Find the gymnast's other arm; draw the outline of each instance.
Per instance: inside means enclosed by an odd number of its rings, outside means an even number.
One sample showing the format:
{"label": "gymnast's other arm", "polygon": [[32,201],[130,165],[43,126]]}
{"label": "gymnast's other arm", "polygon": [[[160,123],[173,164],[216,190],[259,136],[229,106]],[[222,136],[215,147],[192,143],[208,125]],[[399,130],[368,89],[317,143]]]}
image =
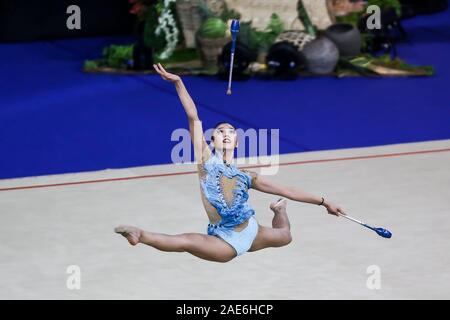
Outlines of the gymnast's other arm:
{"label": "gymnast's other arm", "polygon": [[182,104],[188,119],[191,138],[194,147],[195,159],[199,164],[204,162],[212,154],[204,138],[202,124],[198,116],[197,109],[180,76],[168,72],[159,64],[153,64],[154,68],[161,76],[165,80],[173,83],[174,84],[180,100]]}
{"label": "gymnast's other arm", "polygon": [[281,185],[253,172],[248,172],[252,177],[252,188],[259,191],[266,193],[277,195],[287,198],[291,200],[301,202],[322,205],[327,209],[328,213],[337,216],[341,215],[345,215],[343,208],[329,201],[317,196],[313,195],[295,187],[285,186]]}

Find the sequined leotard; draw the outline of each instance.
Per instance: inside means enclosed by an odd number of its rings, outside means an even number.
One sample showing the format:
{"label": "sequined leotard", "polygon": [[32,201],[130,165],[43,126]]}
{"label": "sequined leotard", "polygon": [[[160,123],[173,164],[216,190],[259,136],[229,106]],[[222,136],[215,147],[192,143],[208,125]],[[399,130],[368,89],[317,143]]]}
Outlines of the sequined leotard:
{"label": "sequined leotard", "polygon": [[[219,230],[226,232],[245,222],[255,213],[248,201],[248,190],[251,186],[252,181],[252,177],[247,173],[238,169],[234,164],[226,165],[218,155],[214,154],[204,163],[203,168],[205,174],[200,181],[203,193],[205,197],[209,202],[217,211],[221,219],[217,224],[208,224],[208,235],[217,235]],[[232,194],[227,200],[225,195],[227,192],[223,185],[230,185],[230,180],[232,187],[228,192]]]}

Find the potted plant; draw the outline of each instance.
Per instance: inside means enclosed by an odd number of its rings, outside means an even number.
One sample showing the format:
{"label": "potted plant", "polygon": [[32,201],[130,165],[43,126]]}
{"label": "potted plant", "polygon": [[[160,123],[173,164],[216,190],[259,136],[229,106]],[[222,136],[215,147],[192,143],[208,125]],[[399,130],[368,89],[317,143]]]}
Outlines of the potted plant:
{"label": "potted plant", "polygon": [[231,39],[227,34],[228,27],[226,23],[220,18],[213,15],[211,11],[207,11],[207,14],[198,31],[196,37],[197,43],[197,47],[200,53],[204,66],[209,67],[217,65],[218,57],[226,43]]}

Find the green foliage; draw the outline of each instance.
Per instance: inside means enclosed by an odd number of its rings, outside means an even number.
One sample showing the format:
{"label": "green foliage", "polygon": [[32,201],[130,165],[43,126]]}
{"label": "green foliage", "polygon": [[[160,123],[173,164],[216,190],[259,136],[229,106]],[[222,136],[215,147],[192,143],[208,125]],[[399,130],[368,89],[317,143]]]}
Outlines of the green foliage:
{"label": "green foliage", "polygon": [[158,16],[163,12],[164,8],[164,4],[163,0],[158,0],[155,5],[155,10]]}
{"label": "green foliage", "polygon": [[204,0],[195,0],[197,1],[200,12],[201,15],[203,20],[207,20],[206,19],[215,17],[214,13],[211,11]]}
{"label": "green foliage", "polygon": [[279,34],[284,31],[284,26],[282,21],[277,14],[273,13],[269,22],[264,31],[257,30],[251,26],[251,22],[241,22],[240,27],[239,38],[241,42],[245,44],[253,51],[265,51],[272,45]]}
{"label": "green foliage", "polygon": [[223,21],[227,22],[229,20],[235,19],[240,20],[241,18],[241,14],[233,9],[229,9],[227,5],[225,3],[225,8],[220,17]]}
{"label": "green foliage", "polygon": [[350,24],[354,26],[354,27],[358,27],[358,25],[362,15],[361,13],[351,13],[344,16],[340,16],[336,17],[336,21],[337,23],[341,23]]}
{"label": "green foliage", "polygon": [[275,34],[278,36],[280,33],[284,31],[284,26],[283,22],[279,16],[275,13],[274,12],[271,16],[270,20],[265,30],[265,32]]}
{"label": "green foliage", "polygon": [[225,22],[219,18],[215,17],[211,17],[211,18],[206,19],[202,24],[199,31],[199,35],[203,38],[220,38],[225,37],[227,29],[228,28]]}
{"label": "green foliage", "polygon": [[103,55],[107,66],[114,68],[121,68],[127,61],[132,59],[133,55],[133,45],[111,45],[103,49]]}
{"label": "green foliage", "polygon": [[155,31],[158,25],[158,18],[162,9],[163,8],[157,9],[161,4],[159,1],[156,5],[151,7],[147,12],[145,21],[143,37],[145,46],[153,48],[154,52],[158,53],[165,48],[166,42],[164,34],[156,35]]}
{"label": "green foliage", "polygon": [[133,56],[134,44],[128,45],[112,45],[108,46],[103,49],[103,58],[95,60],[86,60],[84,63],[84,71],[91,71],[99,69],[105,67],[117,69],[125,69],[128,61],[132,60]]}
{"label": "green foliage", "polygon": [[97,61],[93,60],[86,60],[84,63],[84,70],[86,70],[86,71],[98,69],[99,65],[99,63]]}
{"label": "green foliage", "polygon": [[239,41],[248,46],[250,50],[255,51],[258,49],[258,44],[257,31],[251,26],[251,22],[240,22],[240,28],[238,37]]}
{"label": "green foliage", "polygon": [[337,74],[342,77],[348,75],[379,76],[387,75],[420,76],[432,76],[434,73],[434,68],[431,66],[417,66],[411,65],[398,58],[393,59],[388,55],[382,55],[377,57],[367,54],[365,55],[361,55],[350,60],[345,60],[341,59],[337,70]]}
{"label": "green foliage", "polygon": [[395,10],[398,16],[402,15],[401,14],[401,4],[399,0],[368,0],[368,5],[376,5],[380,7],[381,9],[390,8],[396,9]]}
{"label": "green foliage", "polygon": [[310,35],[314,37],[316,36],[317,29],[316,28],[312,23],[305,7],[304,6],[302,1],[298,1],[297,4],[297,11],[299,19],[302,23],[305,28],[305,31]]}
{"label": "green foliage", "polygon": [[409,72],[412,75],[423,75],[430,76],[434,74],[434,67],[430,66],[417,66],[411,65],[407,63],[399,58],[393,59],[388,55],[383,55],[373,59],[372,63],[376,65],[395,69]]}
{"label": "green foliage", "polygon": [[260,49],[263,50],[268,50],[268,48],[272,45],[279,34],[284,31],[284,27],[283,22],[277,14],[273,13],[269,22],[267,26],[263,32],[259,33],[259,41]]}
{"label": "green foliage", "polygon": [[374,35],[370,33],[361,33],[361,51],[366,53],[373,44],[374,40]]}

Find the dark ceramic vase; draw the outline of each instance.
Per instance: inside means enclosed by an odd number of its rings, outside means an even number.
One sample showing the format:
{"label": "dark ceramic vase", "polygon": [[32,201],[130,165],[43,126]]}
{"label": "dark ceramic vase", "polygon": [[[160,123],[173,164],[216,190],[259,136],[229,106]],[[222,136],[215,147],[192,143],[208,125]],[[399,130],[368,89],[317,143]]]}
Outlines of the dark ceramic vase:
{"label": "dark ceramic vase", "polygon": [[300,60],[300,56],[296,46],[291,43],[286,41],[282,41],[275,44],[271,47],[267,55],[266,59],[266,63],[269,69],[273,71],[276,74],[292,74],[296,73],[299,66]]}
{"label": "dark ceramic vase", "polygon": [[327,28],[325,35],[331,40],[335,43],[338,48],[341,57],[353,57],[359,54],[361,50],[361,35],[359,30],[350,24],[334,24]]}

